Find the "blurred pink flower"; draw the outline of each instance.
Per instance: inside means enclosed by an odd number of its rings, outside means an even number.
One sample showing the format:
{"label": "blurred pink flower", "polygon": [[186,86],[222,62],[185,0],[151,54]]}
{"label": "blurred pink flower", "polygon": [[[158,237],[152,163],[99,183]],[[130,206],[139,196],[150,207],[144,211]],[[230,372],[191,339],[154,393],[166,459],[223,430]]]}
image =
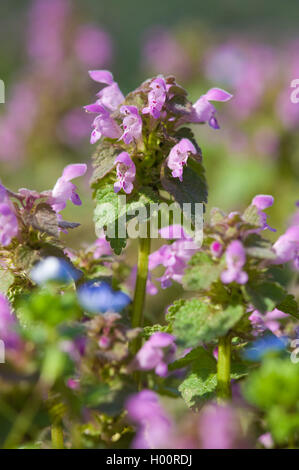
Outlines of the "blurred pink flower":
{"label": "blurred pink flower", "polygon": [[19,348],[21,344],[21,340],[17,331],[17,324],[16,319],[13,314],[9,303],[7,298],[0,292],[0,336],[1,340],[5,342],[5,348],[8,350],[15,350]]}
{"label": "blurred pink flower", "polygon": [[[149,255],[149,271],[153,270],[157,267],[161,265],[166,268],[164,274],[159,278],[156,279],[161,282],[161,286],[163,289],[169,287],[173,281],[181,283],[186,266],[191,257],[198,249],[191,236],[188,236],[182,229],[182,237],[176,240],[171,244],[164,245],[154,252]],[[167,237],[171,237],[174,230],[168,230],[170,229],[165,227],[159,232],[163,237],[167,228]]]}
{"label": "blurred pink flower", "polygon": [[145,370],[146,371],[154,369],[156,374],[162,377],[166,377],[168,373],[168,369],[167,365],[174,360],[175,352],[176,352],[175,337],[170,334],[162,332],[156,332],[146,341],[138,352],[133,362],[134,366],[141,370]]}
{"label": "blurred pink flower", "polygon": [[64,36],[67,29],[67,24],[70,13],[71,3],[67,0],[34,0],[29,12],[29,22],[27,44],[28,55],[34,60],[36,65],[41,68],[46,72],[52,75],[57,74],[58,68],[62,63],[64,58]]}
{"label": "blurred pink flower", "polygon": [[299,271],[299,225],[295,225],[288,228],[284,234],[280,236],[273,246],[273,248],[277,256],[275,263],[278,264],[286,263],[292,261],[295,269]]}
{"label": "blurred pink flower", "polygon": [[228,246],[225,253],[226,259],[227,269],[221,273],[221,279],[223,283],[228,284],[232,282],[235,282],[239,284],[245,284],[248,280],[248,276],[246,272],[242,270],[246,262],[246,254],[244,248],[242,244],[239,240],[233,240]]}
{"label": "blurred pink flower", "polygon": [[152,449],[165,448],[171,432],[172,426],[172,422],[159,404],[158,397],[152,390],[143,390],[142,391],[131,396],[126,403],[126,408],[128,412],[128,416],[131,421],[137,425],[137,432],[131,446],[135,449]]}
{"label": "blurred pink flower", "polygon": [[85,67],[100,67],[108,65],[111,61],[113,52],[112,40],[109,34],[95,26],[87,24],[80,27],[74,41],[74,48],[76,55]]}
{"label": "blurred pink flower", "polygon": [[14,207],[10,200],[8,196],[5,188],[0,184],[0,245],[4,246],[8,246],[13,238],[17,236],[18,232],[18,221],[14,209]]}
{"label": "blurred pink flower", "polygon": [[223,406],[211,404],[204,407],[199,416],[199,426],[198,431],[202,449],[231,449],[240,447],[240,442],[242,434],[241,428],[236,414],[232,408],[228,406]]}
{"label": "blurred pink flower", "polygon": [[255,331],[256,335],[263,333],[267,329],[277,336],[281,336],[280,326],[281,326],[278,320],[288,317],[288,315],[278,309],[274,309],[274,310],[263,315],[259,311],[255,310],[253,312],[249,317],[249,319]]}
{"label": "blurred pink flower", "polygon": [[165,75],[173,74],[174,75],[181,78],[186,78],[190,71],[190,64],[185,52],[181,45],[171,33],[161,28],[157,28],[148,32],[145,39],[145,43],[143,49],[143,55],[145,66],[149,68],[155,73],[161,73]]}

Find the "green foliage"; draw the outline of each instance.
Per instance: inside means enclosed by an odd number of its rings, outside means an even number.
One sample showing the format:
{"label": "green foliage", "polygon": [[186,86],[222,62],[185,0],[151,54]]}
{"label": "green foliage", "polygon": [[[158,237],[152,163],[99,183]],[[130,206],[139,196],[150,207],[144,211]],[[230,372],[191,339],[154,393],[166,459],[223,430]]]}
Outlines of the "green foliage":
{"label": "green foliage", "polygon": [[[204,403],[206,401],[214,398],[217,385],[217,362],[211,354],[202,347],[198,347],[194,349],[183,358],[176,361],[170,366],[170,370],[184,367],[191,364],[191,370],[184,381],[180,384],[179,389],[187,406],[197,411]],[[233,363],[231,370],[231,379],[238,379],[246,375],[248,371],[246,364]]]}
{"label": "green foliage", "polygon": [[299,364],[292,363],[289,358],[285,358],[271,357],[264,360],[260,368],[252,373],[244,383],[243,390],[246,399],[255,406],[265,412],[266,418],[271,432],[275,440],[280,444],[286,443],[289,439],[293,439],[299,428],[299,404],[298,400],[299,392]]}
{"label": "green foliage", "polygon": [[163,187],[174,199],[180,206],[182,210],[185,203],[191,204],[191,220],[195,221],[195,204],[200,203],[206,203],[208,194],[207,189],[207,185],[204,173],[204,169],[201,163],[189,157],[187,165],[184,169],[183,181],[181,183],[177,178],[173,178],[170,171],[166,165],[163,165],[161,171],[161,182]]}
{"label": "green foliage", "polygon": [[176,313],[173,325],[173,332],[177,339],[178,343],[186,347],[192,347],[197,346],[200,341],[209,342],[217,338],[226,334],[240,319],[244,313],[244,307],[240,304],[230,305],[224,308],[220,305],[211,304],[208,300],[200,300],[195,298],[185,302]]}
{"label": "green foliage", "polygon": [[17,314],[20,320],[21,324],[26,325],[26,329],[31,325],[42,324],[50,327],[54,327],[68,321],[78,319],[82,315],[82,311],[78,304],[77,299],[75,294],[71,292],[67,292],[59,296],[57,292],[46,289],[38,289],[30,295],[20,299],[17,305]]}
{"label": "green foliage", "polygon": [[183,280],[183,285],[187,290],[196,291],[206,290],[210,288],[211,284],[216,281],[219,277],[221,273],[224,268],[224,263],[215,262],[208,253],[200,252],[195,254],[189,263],[189,267],[185,270],[185,274]]}
{"label": "green foliage", "polygon": [[[128,222],[138,216],[139,222],[145,222],[150,216],[149,208],[150,204],[158,203],[160,200],[159,195],[149,187],[144,187],[130,196],[124,201],[114,192],[113,183],[104,180],[95,191],[96,206],[94,216],[94,220],[97,234],[103,229],[114,236],[107,237],[110,243],[112,248],[116,254],[120,254],[122,250],[126,245],[127,233],[126,227]],[[123,233],[119,233],[119,228],[125,232],[125,238]]]}
{"label": "green foliage", "polygon": [[282,302],[277,305],[277,308],[285,313],[292,315],[294,317],[299,320],[299,313],[298,304],[294,296],[292,295],[287,295]]}
{"label": "green foliage", "polygon": [[245,284],[244,291],[246,297],[251,304],[258,310],[262,313],[265,313],[271,311],[285,299],[286,295],[285,289],[277,283],[271,282],[260,282],[254,279]]}
{"label": "green foliage", "polygon": [[256,258],[271,260],[271,259],[275,259],[276,255],[273,249],[272,250],[272,245],[270,241],[264,239],[258,234],[251,234],[246,237],[244,245],[246,250],[247,255]]}
{"label": "green foliage", "polygon": [[14,281],[14,275],[8,270],[0,269],[0,292],[4,294],[6,294],[10,287],[13,285]]}

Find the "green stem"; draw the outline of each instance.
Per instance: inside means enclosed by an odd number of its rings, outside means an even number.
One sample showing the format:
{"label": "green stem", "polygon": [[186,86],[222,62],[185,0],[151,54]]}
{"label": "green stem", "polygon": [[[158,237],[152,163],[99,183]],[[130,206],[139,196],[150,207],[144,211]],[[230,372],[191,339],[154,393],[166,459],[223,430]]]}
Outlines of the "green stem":
{"label": "green stem", "polygon": [[64,444],[63,433],[62,424],[60,420],[58,421],[53,422],[51,428],[51,432],[52,448],[55,449],[64,449]]}
{"label": "green stem", "polygon": [[217,376],[217,397],[219,402],[222,402],[231,399],[231,380],[230,376],[231,362],[231,338],[229,334],[220,338],[219,337],[218,348]]}
{"label": "green stem", "polygon": [[[143,328],[143,312],[145,300],[146,292],[146,286],[148,274],[148,259],[149,257],[151,240],[148,237],[139,239],[138,255],[137,274],[135,288],[134,298],[132,312],[132,328]],[[135,355],[140,348],[142,340],[140,336],[132,341],[131,352]]]}
{"label": "green stem", "polygon": [[21,443],[24,436],[27,432],[32,424],[35,416],[39,409],[41,404],[39,396],[40,382],[38,382],[32,392],[23,409],[19,414],[13,424],[12,428],[9,433],[4,443],[3,448],[8,449],[17,448]]}

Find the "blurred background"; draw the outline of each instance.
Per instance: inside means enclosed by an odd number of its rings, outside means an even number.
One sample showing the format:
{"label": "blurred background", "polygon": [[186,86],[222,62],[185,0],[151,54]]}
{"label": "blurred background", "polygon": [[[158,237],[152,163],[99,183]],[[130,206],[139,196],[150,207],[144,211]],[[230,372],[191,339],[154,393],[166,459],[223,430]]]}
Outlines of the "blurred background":
{"label": "blurred background", "polygon": [[[291,81],[299,76],[299,37],[298,30],[299,2],[274,0],[242,2],[236,0],[199,2],[198,0],[145,1],[129,0],[11,0],[0,5],[0,77],[6,84],[6,103],[0,105],[0,177],[4,185],[14,190],[21,187],[43,190],[52,188],[65,165],[72,162],[89,162],[93,149],[89,142],[91,117],[83,112],[83,106],[94,101],[98,86],[88,78],[88,70],[106,68],[112,71],[124,94],[135,88],[142,80],[159,73],[175,75],[178,82],[188,90],[192,101],[196,100],[212,86],[221,87],[234,94],[234,98],[228,103],[218,106],[220,131],[199,125],[194,130],[203,154],[210,190],[208,212],[213,205],[228,210],[243,209],[257,193],[271,194],[275,195],[275,205],[270,210],[270,224],[277,228],[279,235],[285,230],[299,198],[298,178],[299,174],[299,105],[291,102]],[[78,247],[82,241],[93,242],[95,238],[92,217],[93,206],[87,178],[79,183],[83,204],[80,208],[69,205],[63,218],[81,223],[81,227],[68,235],[68,243],[73,247]]]}

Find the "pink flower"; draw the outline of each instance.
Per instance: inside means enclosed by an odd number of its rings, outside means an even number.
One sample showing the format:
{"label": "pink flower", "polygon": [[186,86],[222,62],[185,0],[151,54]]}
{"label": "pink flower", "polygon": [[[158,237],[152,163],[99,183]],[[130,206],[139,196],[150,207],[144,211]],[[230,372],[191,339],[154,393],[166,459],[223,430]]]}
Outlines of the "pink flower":
{"label": "pink flower", "polygon": [[122,188],[126,194],[130,194],[133,189],[133,182],[135,178],[136,172],[136,168],[134,163],[127,152],[123,152],[116,158],[115,162],[117,166],[117,175],[118,181],[114,185],[114,190],[117,194]]}
{"label": "pink flower", "polygon": [[166,377],[168,373],[168,369],[167,364],[173,361],[176,350],[176,345],[174,344],[175,338],[174,336],[167,333],[157,332],[152,335],[143,345],[136,355],[134,362],[138,369],[143,370],[150,370],[154,369],[157,375],[162,377]]}
{"label": "pink flower", "polygon": [[0,244],[3,246],[8,246],[13,238],[17,236],[18,232],[18,221],[14,209],[13,205],[10,200],[8,196],[5,188],[0,184]]}
{"label": "pink flower", "polygon": [[27,50],[30,57],[35,61],[38,66],[48,73],[57,73],[57,66],[63,67],[64,49],[64,37],[67,27],[67,23],[71,13],[71,3],[67,0],[34,0],[29,12],[29,23],[27,45]]}
{"label": "pink flower", "polygon": [[215,241],[211,243],[210,247],[211,253],[212,251],[213,256],[218,257],[222,254],[223,247],[221,243],[217,241]]}
{"label": "pink flower", "polygon": [[111,247],[109,243],[106,239],[104,232],[103,232],[101,236],[97,239],[94,245],[94,253],[93,255],[94,259],[98,259],[104,255],[108,255],[106,256],[112,255],[112,251]]}
{"label": "pink flower", "polygon": [[120,112],[125,115],[123,122],[123,133],[121,137],[124,141],[126,145],[129,145],[133,140],[137,141],[141,139],[142,133],[142,120],[138,112],[137,107],[133,106],[123,106],[120,108]]}
{"label": "pink flower", "polygon": [[97,95],[99,99],[97,103],[104,105],[107,109],[111,111],[115,111],[124,101],[124,97],[119,88],[117,83],[113,80],[113,76],[110,71],[102,70],[89,71],[90,76],[94,81],[108,85],[102,89]]}
{"label": "pink flower", "polygon": [[268,229],[273,232],[277,231],[275,229],[270,227],[267,223],[267,219],[268,215],[263,212],[266,208],[273,206],[274,200],[273,196],[269,195],[258,195],[253,198],[253,199],[251,204],[256,206],[257,207],[260,218],[260,222],[262,230]]}
{"label": "pink flower", "polygon": [[103,134],[104,137],[115,138],[119,138],[121,134],[121,129],[111,116],[109,112],[103,105],[99,104],[100,99],[98,102],[94,104],[85,107],[86,111],[91,112],[95,112],[99,114],[94,120],[93,125],[94,129],[91,134],[91,140],[90,138],[91,145],[95,143],[100,139]]}
{"label": "pink flower", "polygon": [[287,231],[280,237],[278,239],[273,246],[273,248],[277,256],[275,263],[278,264],[286,263],[292,260],[295,269],[299,270],[299,225],[294,225],[287,229]]}
{"label": "pink flower", "polygon": [[90,67],[107,65],[111,61],[112,53],[112,42],[109,34],[95,26],[91,25],[82,25],[80,28],[75,39],[74,46],[75,53],[84,66],[92,66]]}
{"label": "pink flower", "polygon": [[199,123],[203,123],[208,122],[210,126],[215,129],[219,129],[219,126],[216,117],[215,118],[216,108],[209,101],[216,101],[225,102],[231,99],[232,95],[224,90],[219,88],[211,88],[207,93],[203,95],[194,103],[192,116],[190,120],[192,122]]}
{"label": "pink flower", "polygon": [[6,348],[14,350],[20,346],[21,342],[20,338],[17,332],[17,323],[15,318],[11,310],[10,305],[6,297],[0,292],[0,339],[4,341]]}
{"label": "pink flower", "polygon": [[199,426],[199,436],[201,440],[201,448],[206,449],[230,449],[238,447],[237,442],[240,438],[241,431],[240,424],[234,411],[231,407],[211,404],[204,407],[200,415]]}
{"label": "pink flower", "polygon": [[275,74],[277,65],[277,61],[271,49],[260,44],[248,44],[241,41],[240,38],[233,38],[227,42],[209,50],[205,59],[207,76],[212,82],[216,80],[220,83],[230,86],[234,91],[234,99],[230,107],[237,118],[243,119],[249,116],[260,104],[269,81]]}
{"label": "pink flower", "polygon": [[81,205],[81,201],[79,196],[76,191],[76,186],[70,181],[73,179],[81,176],[85,174],[87,169],[86,164],[70,164],[64,168],[62,176],[58,179],[53,189],[49,198],[49,202],[55,212],[59,212],[65,208],[67,200],[71,200],[75,205]]}
{"label": "pink flower", "polygon": [[167,159],[167,163],[168,167],[172,170],[172,177],[178,177],[180,181],[183,181],[183,166],[186,165],[189,155],[189,153],[196,154],[197,152],[193,144],[189,139],[182,138],[179,143],[174,146],[171,150]]}
{"label": "pink flower", "polygon": [[142,114],[149,114],[157,120],[160,116],[161,111],[166,100],[166,93],[167,89],[165,80],[161,77],[158,77],[151,82],[150,86],[151,90],[148,95],[148,106],[142,109]]}
{"label": "pink flower", "polygon": [[277,309],[272,310],[274,311],[268,312],[264,315],[259,312],[260,311],[255,310],[249,317],[249,319],[252,325],[256,335],[263,333],[267,329],[277,336],[281,336],[280,328],[281,326],[278,320],[288,317],[288,315]]}
{"label": "pink flower", "polygon": [[274,443],[270,431],[259,436],[258,440],[266,449],[270,449],[274,447]]}
{"label": "pink flower", "polygon": [[[151,271],[160,265],[164,266],[166,268],[164,273],[160,278],[156,279],[161,282],[161,286],[163,289],[169,287],[173,280],[181,284],[184,272],[184,271],[188,262],[192,256],[198,249],[197,245],[193,242],[192,238],[185,234],[185,233],[182,229],[181,238],[170,244],[164,245],[154,252],[149,255],[149,270]],[[177,236],[178,231],[176,226],[164,227],[159,233],[166,238],[170,238],[175,234]]]}
{"label": "pink flower", "polygon": [[127,400],[126,407],[130,420],[137,424],[137,433],[131,446],[136,449],[146,449],[165,448],[168,439],[172,430],[172,423],[160,405],[158,400],[158,396],[151,390],[142,390],[142,391],[133,395]]}
{"label": "pink flower", "polygon": [[232,282],[235,282],[239,284],[245,284],[248,280],[248,276],[246,272],[242,270],[242,269],[246,262],[246,256],[244,248],[242,244],[239,240],[234,240],[228,245],[226,252],[226,259],[227,269],[221,273],[221,279],[224,284],[228,284]]}
{"label": "pink flower", "polygon": [[298,128],[299,122],[299,108],[298,103],[293,103],[290,98],[290,93],[289,86],[286,86],[282,93],[278,97],[276,107],[276,113],[285,128],[290,131],[294,131]]}
{"label": "pink flower", "polygon": [[175,71],[176,75],[183,79],[190,74],[190,60],[180,42],[175,38],[173,34],[162,28],[154,28],[148,32],[143,50],[143,56],[145,60],[145,65],[151,69],[154,73],[161,73],[164,75],[170,75]]}

